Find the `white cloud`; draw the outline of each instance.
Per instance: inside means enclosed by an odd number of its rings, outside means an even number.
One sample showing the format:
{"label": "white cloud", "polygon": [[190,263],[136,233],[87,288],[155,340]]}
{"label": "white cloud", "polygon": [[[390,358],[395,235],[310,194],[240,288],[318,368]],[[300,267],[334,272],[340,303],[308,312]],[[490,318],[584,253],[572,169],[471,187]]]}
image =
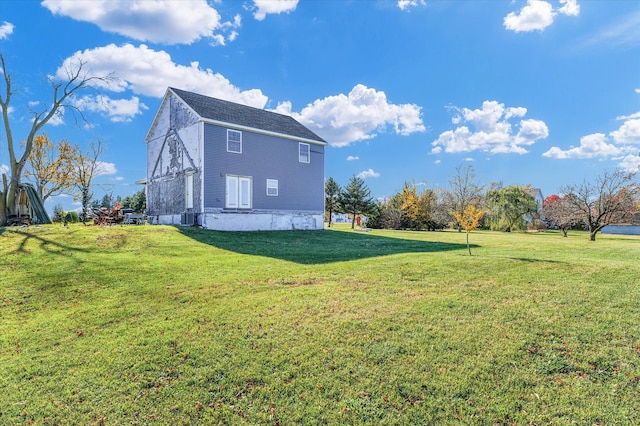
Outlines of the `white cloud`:
{"label": "white cloud", "polygon": [[256,10],[254,14],[254,18],[259,21],[264,20],[267,14],[273,14],[288,13],[296,9],[299,0],[254,0],[254,3]]}
{"label": "white cloud", "polygon": [[577,0],[559,0],[562,5],[563,3],[563,6],[558,9],[558,12],[565,15],[571,16],[575,16],[579,15],[580,10],[580,6],[577,4]]}
{"label": "white cloud", "polygon": [[351,155],[347,157],[347,161],[354,161],[359,160],[359,157],[357,156],[351,156]]}
{"label": "white cloud", "polygon": [[629,172],[640,172],[640,155],[630,154],[623,158],[623,160],[617,165],[625,170]]}
{"label": "white cloud", "polygon": [[[169,86],[191,91],[259,108],[263,108],[268,98],[258,89],[242,91],[221,74],[200,67],[198,62],[193,62],[188,66],[174,63],[168,52],[152,50],[143,44],[137,47],[131,44],[119,46],[111,44],[106,46],[77,52],[72,56],[66,59],[57,72],[57,78],[66,79],[65,69],[81,60],[85,63],[88,71],[93,75],[106,75],[114,71],[121,80],[107,88],[114,92],[132,91],[136,94],[158,98],[163,96]],[[127,106],[132,107],[136,102],[140,109],[145,105],[132,99],[122,104],[115,100],[110,100],[115,111],[125,112]],[[130,108],[127,115],[119,114],[119,120],[125,120],[141,111]]]}
{"label": "white cloud", "polygon": [[225,32],[230,31],[230,26],[222,22],[219,13],[204,0],[191,0],[186,5],[184,1],[172,0],[43,0],[42,5],[57,15],[67,16],[76,20],[94,23],[104,31],[120,34],[136,40],[170,44],[190,44],[202,38],[212,38],[216,44],[224,44],[224,36],[213,31]]}
{"label": "white cloud", "polygon": [[0,177],[3,174],[8,174],[9,172],[9,168],[8,166],[4,164],[0,164]]}
{"label": "white cloud", "polygon": [[621,160],[618,166],[626,170],[637,172],[640,164],[640,157],[638,157],[638,145],[640,145],[640,112],[625,116],[618,116],[617,120],[625,121],[617,130],[611,131],[608,136],[603,133],[597,133],[585,136],[580,139],[580,145],[564,150],[558,147],[553,147],[544,153],[543,156],[551,158],[562,159],[568,159],[577,158],[581,159],[594,158],[610,158],[613,160]]}
{"label": "white cloud", "polygon": [[505,17],[503,23],[506,29],[517,32],[542,31],[553,23],[555,16],[559,13],[564,15],[575,16],[579,15],[580,7],[575,0],[559,0],[561,7],[554,9],[552,4],[548,1],[544,0],[528,0],[526,5],[517,13],[511,12]]}
{"label": "white cloud", "polygon": [[111,99],[109,96],[100,95],[96,96],[85,96],[76,99],[74,105],[79,109],[83,111],[99,112],[104,114],[113,122],[126,122],[131,121],[134,116],[142,113],[142,110],[149,109],[146,105],[140,101],[138,97],[134,96],[130,99]]}
{"label": "white cloud", "polygon": [[621,149],[612,144],[608,143],[606,135],[602,133],[596,133],[585,136],[580,139],[580,146],[576,147],[572,147],[567,150],[563,150],[558,147],[553,147],[541,155],[545,157],[560,159],[580,158],[582,159],[600,157],[605,157],[619,155],[622,153]]}
{"label": "white cloud", "polygon": [[372,177],[379,177],[380,175],[379,173],[374,171],[373,169],[369,168],[368,170],[362,171],[359,173],[357,175],[358,178],[364,179]]}
{"label": "white cloud", "polygon": [[619,143],[630,144],[640,144],[640,112],[628,117],[623,117],[628,120],[622,124],[619,129],[611,132],[610,134],[613,138],[615,142]]}
{"label": "white cloud", "polygon": [[385,93],[365,86],[359,83],[347,95],[341,94],[319,99],[308,105],[298,113],[291,111],[291,102],[280,103],[274,111],[292,116],[297,120],[311,129],[326,140],[333,146],[338,147],[346,146],[354,142],[370,139],[390,127],[397,135],[408,135],[413,133],[426,131],[421,118],[421,108],[414,104],[395,104],[389,103]]}
{"label": "white cloud", "polygon": [[117,170],[114,163],[104,162],[98,161],[96,167],[95,176],[108,175],[113,175],[117,173]]}
{"label": "white cloud", "polygon": [[426,5],[425,0],[398,0],[397,2],[397,6],[402,10],[409,10],[410,7],[424,6]]}
{"label": "white cloud", "polygon": [[0,40],[8,38],[8,36],[12,34],[14,29],[14,25],[6,21],[3,21],[0,25]]}
{"label": "white cloud", "polygon": [[440,134],[437,140],[432,143],[433,148],[431,152],[437,154],[443,151],[450,153],[480,151],[494,153],[516,153],[523,154],[528,152],[523,146],[533,145],[538,140],[546,138],[549,134],[547,126],[543,121],[531,119],[521,120],[515,126],[519,129],[515,135],[509,119],[523,117],[527,112],[526,108],[520,107],[505,108],[505,105],[496,101],[484,101],[481,109],[474,109],[449,107],[457,113],[452,118],[453,124],[470,124],[474,130],[470,129],[467,125],[462,125],[453,130],[446,131]]}
{"label": "white cloud", "polygon": [[640,88],[637,88],[633,91],[636,91],[634,92],[640,94]]}

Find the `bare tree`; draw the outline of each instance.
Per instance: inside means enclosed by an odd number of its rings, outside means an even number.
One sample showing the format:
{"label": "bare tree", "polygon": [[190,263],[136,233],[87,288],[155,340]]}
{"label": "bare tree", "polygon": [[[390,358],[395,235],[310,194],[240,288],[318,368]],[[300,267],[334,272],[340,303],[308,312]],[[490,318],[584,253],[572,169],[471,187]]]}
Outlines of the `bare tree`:
{"label": "bare tree", "polygon": [[75,186],[79,192],[74,197],[81,200],[82,208],[81,221],[85,224],[88,214],[89,205],[93,196],[91,189],[93,178],[99,174],[101,165],[99,158],[105,149],[101,139],[96,142],[91,142],[89,151],[84,155],[78,155],[74,163],[73,181]]}
{"label": "bare tree", "polygon": [[562,231],[564,237],[567,237],[569,229],[578,224],[581,220],[581,216],[574,206],[574,203],[569,202],[570,195],[563,197],[554,194],[544,199],[542,210],[542,214],[551,226],[556,227]]}
{"label": "bare tree", "polygon": [[[466,167],[460,165],[456,167],[455,172],[449,179],[449,189],[447,192],[447,203],[452,213],[463,215],[468,206],[473,205],[477,207],[481,207],[483,203],[483,198],[484,186],[477,179],[473,166],[468,164]],[[461,231],[463,226],[458,222],[458,230]]]}
{"label": "bare tree", "polygon": [[610,224],[623,221],[637,211],[638,199],[640,195],[640,184],[633,181],[636,174],[617,169],[612,171],[608,170],[590,182],[585,180],[582,184],[565,186],[561,190],[565,198],[580,216],[588,227],[591,241],[595,241],[597,233],[604,227]]}
{"label": "bare tree", "polygon": [[33,147],[33,143],[37,133],[57,114],[66,109],[78,112],[82,117],[82,112],[72,103],[73,96],[76,92],[86,89],[91,89],[100,84],[108,84],[117,79],[113,73],[105,76],[91,76],[87,70],[85,62],[79,61],[74,64],[68,63],[65,69],[67,81],[59,82],[53,76],[47,77],[53,90],[51,104],[45,104],[40,110],[30,109],[32,120],[30,129],[24,141],[22,152],[18,152],[11,126],[10,115],[10,106],[14,92],[12,75],[8,72],[4,56],[0,53],[0,62],[4,85],[4,93],[0,93],[0,101],[9,157],[9,177],[4,173],[2,177],[3,186],[0,192],[0,225],[6,223],[7,215],[17,214],[17,195],[21,177]]}

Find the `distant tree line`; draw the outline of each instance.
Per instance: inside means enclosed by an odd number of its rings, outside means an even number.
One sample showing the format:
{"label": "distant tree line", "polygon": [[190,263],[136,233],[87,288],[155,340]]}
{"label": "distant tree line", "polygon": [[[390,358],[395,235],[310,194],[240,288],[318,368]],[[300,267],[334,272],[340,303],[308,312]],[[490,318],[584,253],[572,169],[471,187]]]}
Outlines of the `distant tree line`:
{"label": "distant tree line", "polygon": [[378,200],[373,199],[363,179],[354,176],[343,189],[331,176],[325,183],[325,207],[326,219],[331,227],[333,213],[348,213],[354,229],[357,215],[367,216],[367,227],[403,230],[422,230],[433,231],[449,228],[469,231],[476,227],[507,232],[551,227],[562,230],[565,237],[569,228],[589,229],[591,240],[595,241],[596,235],[606,225],[620,222],[634,216],[640,216],[640,185],[634,181],[636,174],[620,170],[606,171],[601,175],[579,185],[568,185],[561,188],[562,195],[553,195],[546,198],[541,210],[531,185],[516,185],[504,186],[500,183],[482,184],[478,179],[472,165],[457,167],[451,176],[448,188],[427,188],[412,182],[406,182],[398,192],[389,198]]}

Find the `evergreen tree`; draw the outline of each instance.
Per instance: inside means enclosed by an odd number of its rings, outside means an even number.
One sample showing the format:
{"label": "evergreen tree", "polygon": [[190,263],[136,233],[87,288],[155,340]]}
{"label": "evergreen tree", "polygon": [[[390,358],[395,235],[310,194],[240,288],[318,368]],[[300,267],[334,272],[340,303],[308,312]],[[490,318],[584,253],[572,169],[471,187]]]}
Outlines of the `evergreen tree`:
{"label": "evergreen tree", "polygon": [[354,229],[357,215],[366,214],[372,211],[376,206],[376,205],[370,194],[370,190],[366,185],[363,179],[359,177],[353,176],[348,184],[341,193],[339,201],[340,210],[344,212],[352,215],[352,229]]}

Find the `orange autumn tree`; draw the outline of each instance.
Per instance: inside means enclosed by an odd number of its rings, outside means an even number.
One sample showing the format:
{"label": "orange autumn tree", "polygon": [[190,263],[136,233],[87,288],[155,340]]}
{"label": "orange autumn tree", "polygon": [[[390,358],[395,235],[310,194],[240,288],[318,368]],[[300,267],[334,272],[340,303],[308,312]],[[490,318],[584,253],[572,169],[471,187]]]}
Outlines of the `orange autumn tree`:
{"label": "orange autumn tree", "polygon": [[453,211],[451,213],[456,219],[460,225],[466,232],[466,239],[468,251],[471,257],[471,251],[469,241],[469,235],[472,230],[478,228],[480,221],[484,215],[485,211],[479,208],[474,205],[468,205],[462,213]]}

